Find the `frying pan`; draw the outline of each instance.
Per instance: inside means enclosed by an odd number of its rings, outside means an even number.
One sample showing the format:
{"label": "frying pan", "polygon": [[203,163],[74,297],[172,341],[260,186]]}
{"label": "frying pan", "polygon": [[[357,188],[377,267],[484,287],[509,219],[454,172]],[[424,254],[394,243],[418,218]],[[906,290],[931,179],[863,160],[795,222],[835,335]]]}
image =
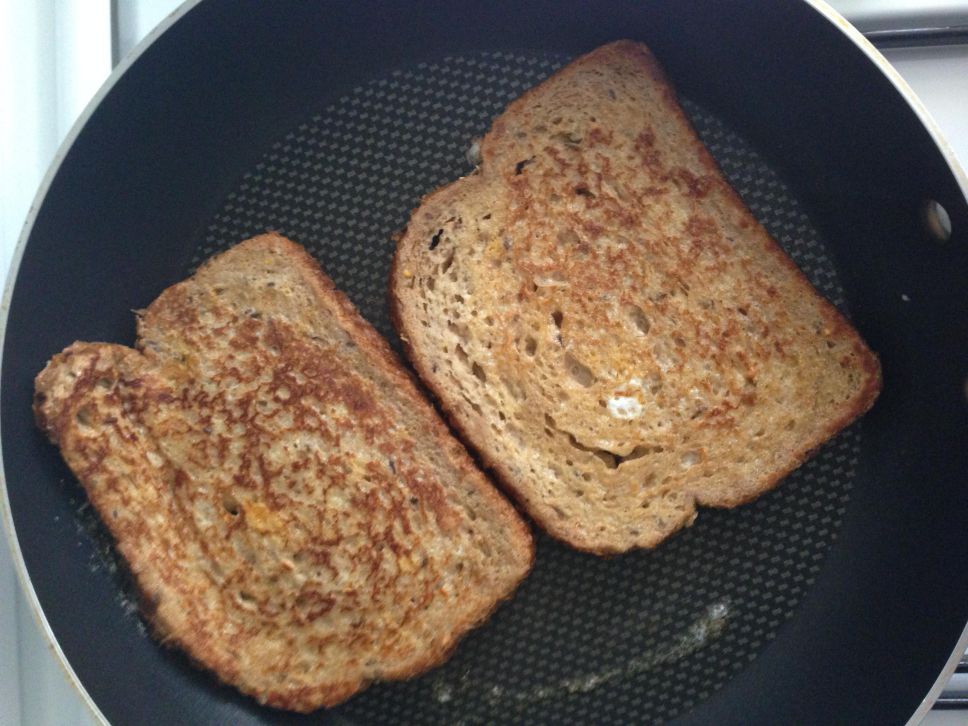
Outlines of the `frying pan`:
{"label": "frying pan", "polygon": [[[115,723],[643,722],[676,719],[684,723],[901,723],[924,712],[954,665],[968,614],[968,485],[968,294],[968,184],[918,103],[870,45],[820,2],[695,1],[370,4],[207,0],[190,5],[114,77],[75,128],[39,194],[17,253],[5,299],[0,418],[8,522],[25,587],[60,658],[97,713]],[[850,317],[883,361],[884,393],[870,414],[832,441],[775,491],[736,511],[702,511],[695,525],[655,551],[602,559],[578,553],[539,535],[536,571],[491,621],[465,639],[450,663],[412,682],[376,685],[339,708],[302,717],[264,709],[149,639],[130,599],[131,587],[81,489],[31,420],[32,379],[50,356],[76,339],[133,342],[135,308],[142,307],[213,252],[271,227],[307,245],[374,324],[397,344],[386,318],[385,282],[396,232],[422,194],[470,170],[463,153],[508,101],[576,55],[621,36],[648,42],[671,76],[697,129],[749,205],[823,292]],[[950,239],[938,231],[937,204],[950,218]]]}

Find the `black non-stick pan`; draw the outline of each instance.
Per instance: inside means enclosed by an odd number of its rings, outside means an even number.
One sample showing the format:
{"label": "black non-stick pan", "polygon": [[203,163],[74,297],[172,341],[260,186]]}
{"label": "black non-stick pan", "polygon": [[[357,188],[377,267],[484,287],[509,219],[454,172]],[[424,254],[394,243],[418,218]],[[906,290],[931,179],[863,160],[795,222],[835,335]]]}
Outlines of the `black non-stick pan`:
{"label": "black non-stick pan", "polygon": [[[113,723],[641,723],[679,718],[684,724],[902,723],[924,707],[959,646],[968,616],[968,211],[965,180],[910,92],[867,43],[825,6],[789,0],[479,3],[258,2],[254,0],[207,0],[190,6],[117,74],[72,134],[31,213],[5,297],[0,421],[8,514],[26,588],[71,674],[102,715]],[[736,511],[702,511],[695,525],[656,550],[607,559],[581,554],[539,534],[536,568],[514,598],[464,641],[448,664],[412,682],[376,685],[339,708],[301,717],[262,708],[150,639],[132,603],[129,584],[85,495],[31,418],[32,380],[50,356],[76,339],[133,342],[133,314],[209,255],[262,230],[277,229],[307,246],[380,331],[397,343],[387,319],[386,286],[393,241],[422,194],[471,170],[464,152],[507,102],[578,54],[624,36],[648,43],[670,74],[697,129],[745,200],[825,295],[847,313],[883,361],[884,391],[871,413],[831,442],[773,492]],[[938,216],[938,204],[950,219],[950,236]]]}

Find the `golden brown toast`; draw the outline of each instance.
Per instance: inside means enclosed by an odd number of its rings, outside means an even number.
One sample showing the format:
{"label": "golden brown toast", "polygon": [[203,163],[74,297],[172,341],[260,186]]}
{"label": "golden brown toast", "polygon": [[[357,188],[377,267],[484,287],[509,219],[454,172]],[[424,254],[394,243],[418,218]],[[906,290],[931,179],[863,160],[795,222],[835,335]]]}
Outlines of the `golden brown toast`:
{"label": "golden brown toast", "polygon": [[191,278],[168,289],[140,316],[137,350],[105,343],[76,343],[52,359],[36,381],[35,412],[40,425],[57,445],[111,532],[142,593],[144,611],[162,642],[180,647],[224,681],[272,706],[304,712],[341,702],[375,680],[408,678],[444,661],[464,632],[482,622],[528,573],[534,555],[530,532],[507,501],[485,479],[422,396],[383,340],[301,247],[276,234],[248,240],[207,263]]}
{"label": "golden brown toast", "polygon": [[398,244],[391,281],[392,314],[411,361],[460,432],[534,519],[553,535],[581,549],[604,554],[654,546],[695,519],[697,506],[733,507],[767,491],[819,446],[871,406],[880,388],[879,362],[845,318],[815,289],[742,203],[690,126],[657,62],[645,46],[622,40],[600,48],[569,65],[510,105],[481,142],[481,164],[475,172],[424,198]]}

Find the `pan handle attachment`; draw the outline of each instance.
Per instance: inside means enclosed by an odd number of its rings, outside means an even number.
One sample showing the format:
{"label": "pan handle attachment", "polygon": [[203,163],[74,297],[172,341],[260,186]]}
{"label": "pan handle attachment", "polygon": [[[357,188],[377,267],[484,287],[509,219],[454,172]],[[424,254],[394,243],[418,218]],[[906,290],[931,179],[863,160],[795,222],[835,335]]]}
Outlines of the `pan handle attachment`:
{"label": "pan handle attachment", "polygon": [[872,30],[864,33],[865,37],[879,49],[963,44],[968,43],[968,23],[938,27],[927,27]]}
{"label": "pan handle attachment", "polygon": [[[968,709],[968,692],[960,689],[958,690],[949,690],[943,691],[941,696],[937,699],[933,707],[934,709],[943,710]],[[955,670],[955,678],[960,675],[968,674],[968,652],[962,658]]]}

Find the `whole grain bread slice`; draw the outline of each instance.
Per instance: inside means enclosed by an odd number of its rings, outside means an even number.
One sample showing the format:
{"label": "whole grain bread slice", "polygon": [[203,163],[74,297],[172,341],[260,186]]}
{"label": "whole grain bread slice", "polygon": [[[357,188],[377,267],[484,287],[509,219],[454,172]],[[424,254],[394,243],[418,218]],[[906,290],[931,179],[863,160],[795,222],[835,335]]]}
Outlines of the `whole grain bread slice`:
{"label": "whole grain bread slice", "polygon": [[392,312],[410,359],[458,430],[538,523],[555,536],[579,548],[603,554],[656,545],[695,519],[697,506],[734,507],[770,489],[822,443],[872,406],[880,388],[879,362],[845,318],[816,291],[730,187],[681,110],[674,91],[646,46],[620,40],[580,58],[511,104],[481,142],[481,164],[475,172],[425,197],[398,243],[391,279]]}
{"label": "whole grain bread slice", "polygon": [[208,262],[191,278],[168,289],[140,316],[137,349],[105,343],[76,343],[54,357],[36,380],[35,412],[39,424],[56,443],[116,541],[142,594],[145,615],[164,644],[177,646],[224,681],[272,706],[304,712],[343,701],[375,680],[408,678],[444,661],[464,632],[482,622],[528,573],[534,555],[530,532],[511,506],[478,471],[381,338],[300,246],[272,233],[246,241]]}

